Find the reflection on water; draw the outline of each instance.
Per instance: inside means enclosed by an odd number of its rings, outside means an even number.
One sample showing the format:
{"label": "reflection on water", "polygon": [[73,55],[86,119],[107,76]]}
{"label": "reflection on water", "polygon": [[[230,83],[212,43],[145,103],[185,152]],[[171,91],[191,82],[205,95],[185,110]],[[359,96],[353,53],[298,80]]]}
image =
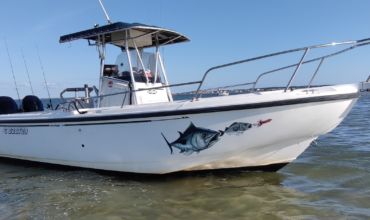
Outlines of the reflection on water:
{"label": "reflection on water", "polygon": [[335,131],[322,137],[305,152],[298,160],[276,173],[242,172],[207,173],[156,178],[143,176],[139,177],[77,169],[67,169],[0,162],[0,219],[168,219],[331,219],[370,219],[370,138],[369,119],[370,95],[365,95],[360,100],[348,117]]}

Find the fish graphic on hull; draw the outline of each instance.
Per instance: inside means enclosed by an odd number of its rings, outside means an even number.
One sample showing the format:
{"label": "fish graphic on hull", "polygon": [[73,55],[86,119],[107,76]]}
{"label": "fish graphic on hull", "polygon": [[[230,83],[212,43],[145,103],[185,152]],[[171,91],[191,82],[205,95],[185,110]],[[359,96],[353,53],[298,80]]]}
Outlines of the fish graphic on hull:
{"label": "fish graphic on hull", "polygon": [[247,130],[253,127],[253,124],[247,123],[238,122],[234,122],[234,123],[230,125],[231,126],[225,128],[225,133],[229,135],[240,135],[244,133]]}
{"label": "fish graphic on hull", "polygon": [[173,151],[173,146],[181,151],[179,152],[186,155],[190,155],[194,152],[200,153],[199,152],[208,148],[214,145],[219,139],[219,137],[223,135],[223,131],[216,131],[204,128],[196,127],[192,122],[188,127],[183,133],[179,131],[180,137],[170,144],[162,132],[162,135],[169,147],[172,155]]}
{"label": "fish graphic on hull", "polygon": [[221,136],[225,134],[230,135],[234,135],[238,136],[243,134],[246,131],[254,127],[260,127],[263,125],[272,121],[272,119],[265,120],[260,120],[256,123],[250,124],[252,123],[236,122],[232,123],[230,126],[226,127],[224,131],[217,131],[205,128],[197,127],[191,122],[187,129],[183,132],[178,132],[180,136],[174,141],[170,143],[162,132],[161,134],[168,146],[170,150],[171,154],[173,154],[173,148],[179,149],[181,154],[190,155],[195,152],[199,153],[201,151],[207,149],[211,147],[219,141]]}

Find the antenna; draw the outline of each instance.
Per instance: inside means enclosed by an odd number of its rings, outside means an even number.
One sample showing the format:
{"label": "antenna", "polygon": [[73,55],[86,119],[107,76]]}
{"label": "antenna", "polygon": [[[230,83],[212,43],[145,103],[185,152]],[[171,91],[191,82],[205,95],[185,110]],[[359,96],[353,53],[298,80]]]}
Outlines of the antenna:
{"label": "antenna", "polygon": [[107,20],[108,24],[111,24],[112,23],[104,6],[102,2],[102,0],[98,0],[101,6]]}
{"label": "antenna", "polygon": [[5,44],[7,52],[7,53],[9,60],[10,65],[13,78],[14,83],[16,90],[19,102],[21,101],[18,88],[15,76],[12,62],[9,51],[8,46],[6,39],[4,39]]}
{"label": "antenna", "polygon": [[46,80],[44,68],[42,63],[41,58],[39,54],[39,50],[37,45],[36,44],[36,49],[39,61],[43,75],[45,86],[48,94],[49,102],[51,109],[53,109],[51,98],[47,82]]}
{"label": "antenna", "polygon": [[22,56],[24,63],[26,71],[28,78],[29,83],[31,90],[33,96],[34,94],[34,92],[30,78],[28,67],[24,56],[23,50],[21,49]]}

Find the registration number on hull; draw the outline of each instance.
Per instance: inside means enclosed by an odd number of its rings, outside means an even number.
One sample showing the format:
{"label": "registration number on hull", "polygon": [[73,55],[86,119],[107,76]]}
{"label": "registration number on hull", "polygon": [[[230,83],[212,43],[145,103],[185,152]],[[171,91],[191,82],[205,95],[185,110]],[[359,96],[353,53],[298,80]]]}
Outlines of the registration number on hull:
{"label": "registration number on hull", "polygon": [[6,135],[28,135],[28,128],[3,128],[3,133]]}

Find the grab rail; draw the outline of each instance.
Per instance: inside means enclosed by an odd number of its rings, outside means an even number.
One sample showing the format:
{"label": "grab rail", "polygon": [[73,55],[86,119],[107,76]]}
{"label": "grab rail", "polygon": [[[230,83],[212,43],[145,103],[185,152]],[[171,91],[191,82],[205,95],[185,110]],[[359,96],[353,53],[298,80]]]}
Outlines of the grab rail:
{"label": "grab rail", "polygon": [[[200,81],[193,81],[191,82],[181,83],[169,85],[157,86],[159,87],[143,88],[139,89],[113,93],[109,94],[101,95],[93,97],[82,97],[83,101],[100,99],[106,97],[118,95],[124,95],[121,107],[121,109],[124,105],[125,100],[128,93],[132,93],[136,92],[153,90],[165,88],[176,87],[189,85],[198,84],[202,82]],[[54,109],[56,110],[62,107],[67,104],[70,105],[72,104],[75,108],[80,114],[84,114],[87,112],[80,112],[76,105],[76,101],[80,106],[84,106],[80,103],[81,100],[76,98],[69,100],[62,99],[65,100],[65,101],[57,105],[58,106]],[[70,106],[67,106],[69,107],[65,110],[70,110]]]}
{"label": "grab rail", "polygon": [[67,88],[63,90],[60,94],[60,97],[63,101],[65,99],[63,95],[65,94],[63,93],[70,92],[75,92],[73,93],[81,92],[85,92],[85,96],[86,98],[90,97],[91,92],[94,91],[95,91],[96,94],[98,94],[98,90],[95,86],[91,87],[88,87],[87,83],[86,85],[85,83],[84,87],[79,87]]}
{"label": "grab rail", "polygon": [[[225,64],[216,66],[210,68],[205,72],[199,85],[195,93],[193,100],[199,100],[201,87],[203,86],[205,80],[209,73],[215,70],[224,68],[245,63],[277,56],[301,51],[305,51],[301,58],[299,62],[295,64],[282,67],[262,73],[258,76],[254,82],[246,83],[247,84],[253,84],[253,90],[255,90],[256,85],[262,76],[282,70],[294,67],[296,67],[287,85],[284,90],[286,92],[290,88],[291,84],[294,79],[300,68],[303,64],[309,63],[320,60],[320,62],[309,83],[307,87],[310,87],[312,82],[316,76],[324,60],[325,59],[345,52],[353,49],[357,47],[364,46],[370,44],[370,38],[360,39],[362,40],[353,41],[335,42],[326,44],[322,44],[305,47],[287,50],[283,51],[255,57]],[[304,59],[309,51],[313,49],[328,47],[338,46],[340,45],[352,45],[352,46],[336,52],[323,56],[319,57],[306,61]]]}

